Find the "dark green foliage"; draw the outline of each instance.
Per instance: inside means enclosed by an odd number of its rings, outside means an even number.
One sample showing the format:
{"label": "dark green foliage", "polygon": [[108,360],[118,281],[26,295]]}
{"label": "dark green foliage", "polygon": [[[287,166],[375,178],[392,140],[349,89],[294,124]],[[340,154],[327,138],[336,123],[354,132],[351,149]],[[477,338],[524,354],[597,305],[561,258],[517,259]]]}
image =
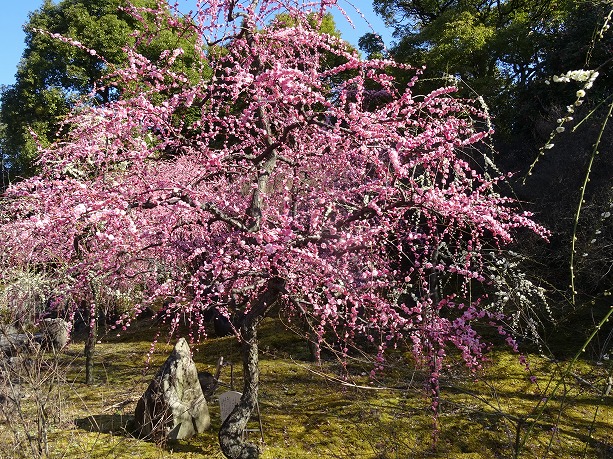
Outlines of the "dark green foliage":
{"label": "dark green foliage", "polygon": [[[533,203],[532,209],[539,212],[539,217],[553,232],[551,243],[543,249],[542,257],[549,265],[549,280],[562,290],[568,286],[570,275],[571,240],[576,236],[576,248],[574,268],[577,284],[575,290],[591,298],[611,288],[613,253],[611,242],[613,219],[607,217],[613,203],[613,189],[611,185],[613,174],[613,130],[607,115],[613,94],[613,63],[610,52],[613,42],[613,34],[607,30],[601,37],[597,35],[611,9],[611,4],[595,1],[581,1],[568,5],[566,20],[542,42],[543,57],[536,70],[534,79],[524,86],[518,86],[514,91],[512,105],[500,113],[498,124],[505,126],[499,147],[506,167],[524,173],[536,157],[538,148],[547,142],[550,133],[560,124],[558,120],[572,116],[563,126],[565,130],[552,141],[555,145],[537,164],[523,185],[515,189],[522,199]],[[577,69],[595,69],[600,74],[580,106],[572,106],[577,99],[576,92],[584,87],[580,82],[560,83],[551,82],[552,77]],[[599,153],[594,155],[575,234],[573,236],[573,223],[581,199],[581,192],[596,142],[600,136]]]}
{"label": "dark green foliage", "polygon": [[[495,148],[500,152],[496,161],[502,170],[515,172],[515,184],[508,192],[526,203],[526,209],[535,212],[537,220],[552,230],[549,244],[524,239],[519,250],[534,262],[523,267],[541,285],[546,285],[562,329],[571,320],[571,334],[593,326],[592,318],[603,314],[601,303],[579,310],[580,305],[609,291],[613,280],[613,209],[613,129],[607,115],[613,96],[613,60],[611,56],[613,32],[601,29],[612,8],[611,2],[602,0],[374,0],[374,8],[395,30],[396,42],[390,51],[394,58],[415,66],[427,66],[422,81],[423,91],[440,84],[441,77],[458,86],[461,95],[469,97],[483,96],[493,118]],[[579,69],[599,71],[599,75],[580,105],[575,106],[576,92],[584,87],[581,82],[555,83],[551,78]],[[527,177],[527,172],[556,127],[565,128],[550,142],[556,145],[546,150]],[[360,41],[367,54],[377,58],[374,37],[366,35]],[[576,293],[571,292],[571,253]],[[581,194],[590,163],[589,180]],[[599,137],[600,142],[597,155],[593,147]],[[585,322],[578,326],[576,317],[582,317]],[[573,116],[561,126],[559,120]],[[571,246],[576,236],[574,254]]]}
{"label": "dark green foliage", "polygon": [[[123,48],[135,40],[133,34],[135,30],[143,30],[143,25],[122,9],[128,5],[127,0],[64,0],[56,4],[46,0],[41,8],[30,14],[28,23],[24,25],[26,36],[26,47],[16,74],[16,84],[2,89],[0,120],[6,127],[3,139],[2,152],[5,165],[13,178],[31,175],[35,170],[34,160],[37,152],[37,142],[44,147],[55,138],[68,111],[80,98],[94,90],[94,85],[116,65],[121,65],[127,59]],[[187,33],[188,26],[182,34],[169,29],[161,38],[151,42],[143,39],[140,49],[148,57],[155,60],[163,49],[183,47],[187,54],[176,63],[180,71],[192,67],[195,60],[194,37]],[[106,103],[119,94],[120,89],[108,84],[96,93],[90,103]],[[36,31],[43,30],[77,40],[87,48],[95,50],[97,54],[93,56],[85,50]],[[157,6],[156,0],[140,0],[130,2],[136,6]]]}
{"label": "dark green foliage", "polygon": [[382,39],[379,35],[372,33],[367,33],[358,39],[358,44],[361,50],[364,51],[369,59],[379,59],[384,57],[385,51],[385,45]]}
{"label": "dark green foliage", "polygon": [[[396,59],[417,66],[427,66],[425,77],[439,78],[450,75],[461,79],[468,86],[460,85],[468,96],[482,95],[490,106],[492,114],[501,117],[497,124],[497,130],[507,133],[516,127],[517,110],[524,111],[521,102],[527,90],[534,97],[534,86],[539,83],[541,78],[585,67],[587,55],[597,24],[602,22],[610,7],[609,3],[596,0],[471,0],[459,1],[437,0],[374,0],[374,8],[395,30],[394,35],[398,40],[392,48],[392,53]],[[591,54],[592,63],[606,62],[607,45],[602,42]],[[369,40],[368,34],[361,39]]]}

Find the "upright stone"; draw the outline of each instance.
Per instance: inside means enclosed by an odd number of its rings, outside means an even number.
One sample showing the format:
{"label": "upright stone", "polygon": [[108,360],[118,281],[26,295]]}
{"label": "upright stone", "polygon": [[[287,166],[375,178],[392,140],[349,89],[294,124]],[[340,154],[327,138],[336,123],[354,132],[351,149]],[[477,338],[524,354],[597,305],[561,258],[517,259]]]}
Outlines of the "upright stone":
{"label": "upright stone", "polygon": [[64,348],[68,343],[70,336],[70,324],[63,319],[59,318],[52,319],[51,317],[43,320],[40,326],[42,334],[42,345],[49,349],[58,351]]}
{"label": "upright stone", "polygon": [[210,419],[206,402],[199,382],[197,369],[191,357],[189,346],[185,339],[181,337],[170,355],[138,402],[135,413],[135,421],[136,433],[142,437],[148,437],[158,440],[171,440],[186,439],[204,431],[210,426]]}

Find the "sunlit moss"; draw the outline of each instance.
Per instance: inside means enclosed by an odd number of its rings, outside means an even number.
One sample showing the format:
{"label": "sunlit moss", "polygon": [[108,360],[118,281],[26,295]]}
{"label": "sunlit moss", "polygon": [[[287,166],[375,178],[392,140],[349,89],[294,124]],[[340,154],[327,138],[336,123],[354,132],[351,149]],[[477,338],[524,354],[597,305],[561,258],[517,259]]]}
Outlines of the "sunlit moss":
{"label": "sunlit moss", "polygon": [[[520,457],[595,458],[611,457],[613,440],[613,409],[610,397],[603,398],[586,384],[599,385],[606,370],[580,361],[562,390],[543,406],[543,395],[562,371],[566,362],[552,362],[537,356],[529,356],[529,369],[519,363],[518,355],[505,350],[494,351],[487,369],[480,375],[471,375],[453,362],[442,379],[441,412],[435,424],[429,402],[423,391],[423,376],[402,349],[390,355],[389,370],[371,380],[369,362],[357,352],[344,366],[328,352],[320,364],[312,363],[306,341],[285,329],[278,319],[266,319],[261,329],[261,370],[260,405],[265,441],[263,459],[295,459],[319,457],[344,459],[431,458],[486,459],[511,456],[520,441],[533,425]],[[61,357],[66,373],[66,387],[62,389],[62,401],[49,433],[50,456],[60,458],[172,458],[223,458],[218,446],[219,410],[214,399],[210,405],[212,429],[192,440],[159,445],[131,437],[129,429],[136,402],[173,346],[162,338],[150,355],[151,342],[158,331],[144,320],[117,336],[115,332],[105,335],[97,346],[95,385],[83,385],[82,343],[72,343]],[[241,390],[240,349],[231,336],[192,344],[198,369],[214,372],[219,355],[234,364],[233,386]],[[220,377],[225,384],[230,385],[230,368],[225,366]],[[0,439],[6,446],[11,444],[11,435],[4,432]],[[259,435],[251,434],[255,442]]]}

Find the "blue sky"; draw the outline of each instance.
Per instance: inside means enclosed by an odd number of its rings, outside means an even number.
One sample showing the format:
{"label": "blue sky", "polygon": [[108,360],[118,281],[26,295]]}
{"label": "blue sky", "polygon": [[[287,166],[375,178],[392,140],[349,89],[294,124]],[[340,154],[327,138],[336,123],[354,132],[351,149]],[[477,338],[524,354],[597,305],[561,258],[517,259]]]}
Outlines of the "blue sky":
{"label": "blue sky", "polygon": [[[2,14],[0,14],[0,69],[0,85],[9,85],[14,83],[14,75],[24,48],[24,40],[25,36],[21,27],[27,21],[29,12],[36,10],[43,4],[43,0],[3,0]],[[358,8],[368,20],[376,32],[382,35],[387,46],[391,45],[391,32],[386,30],[380,18],[373,13],[371,0],[355,0],[350,3],[344,0],[338,0],[341,7],[345,9],[354,22],[355,28],[354,30],[341,15],[335,14],[337,25],[344,38],[356,46],[358,38],[364,34],[371,31],[368,25],[355,11],[351,4]],[[195,4],[195,0],[180,0],[180,5]]]}

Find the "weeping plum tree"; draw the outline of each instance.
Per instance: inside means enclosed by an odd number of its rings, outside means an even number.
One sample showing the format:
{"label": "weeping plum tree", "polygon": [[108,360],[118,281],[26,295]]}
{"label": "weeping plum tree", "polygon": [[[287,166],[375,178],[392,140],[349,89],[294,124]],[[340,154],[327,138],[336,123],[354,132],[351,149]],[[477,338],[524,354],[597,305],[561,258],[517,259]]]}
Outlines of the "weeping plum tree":
{"label": "weeping plum tree", "polygon": [[[545,231],[495,190],[499,178],[480,174],[470,156],[489,131],[485,114],[478,104],[453,98],[454,88],[444,87],[421,97],[414,93],[419,70],[387,60],[361,61],[357,53],[337,37],[319,33],[310,10],[293,2],[228,0],[201,3],[194,28],[200,38],[201,79],[189,78],[173,70],[172,63],[184,50],[170,49],[154,62],[128,49],[128,65],[110,75],[130,88],[120,99],[98,107],[81,106],[71,114],[69,138],[41,151],[41,175],[11,186],[4,195],[2,230],[2,261],[49,267],[62,275],[67,295],[84,302],[95,302],[96,284],[112,290],[139,292],[140,298],[126,322],[148,304],[162,299],[164,315],[175,325],[187,317],[196,339],[204,336],[205,314],[212,309],[241,318],[235,332],[243,350],[244,384],[242,399],[218,433],[223,453],[230,458],[258,457],[258,447],[243,441],[241,433],[255,405],[258,391],[258,323],[273,307],[309,318],[319,339],[331,330],[343,352],[357,335],[367,336],[377,349],[380,362],[388,345],[408,340],[418,361],[428,367],[434,408],[438,401],[438,377],[449,345],[457,347],[468,367],[478,368],[485,346],[473,327],[475,320],[499,327],[502,317],[488,310],[486,298],[470,298],[470,284],[488,282],[483,255],[511,241],[517,228],[545,235]],[[408,87],[398,87],[389,68],[415,73]],[[174,18],[160,14],[160,22],[172,27]],[[442,278],[454,283],[454,289],[440,288]],[[291,22],[269,20],[280,13]],[[315,13],[324,15],[325,3]]]}

